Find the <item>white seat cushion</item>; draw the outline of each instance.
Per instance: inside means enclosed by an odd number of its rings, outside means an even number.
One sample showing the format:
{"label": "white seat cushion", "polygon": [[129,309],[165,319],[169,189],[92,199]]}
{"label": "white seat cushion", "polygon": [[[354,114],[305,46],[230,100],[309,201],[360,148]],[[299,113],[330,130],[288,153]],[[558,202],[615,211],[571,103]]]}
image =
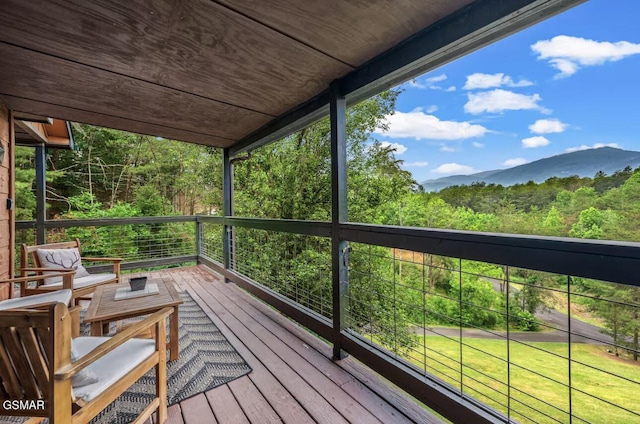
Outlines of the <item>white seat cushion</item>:
{"label": "white seat cushion", "polygon": [[[110,273],[101,273],[99,274],[90,274],[89,276],[77,278],[74,278],[73,283],[73,288],[76,289],[98,284],[111,280],[116,280],[116,274]],[[51,284],[45,284],[46,287],[51,287],[62,286],[62,281]]]}
{"label": "white seat cushion", "polygon": [[63,303],[68,306],[72,296],[72,290],[64,289],[41,294],[10,299],[5,300],[0,302],[0,310],[16,309],[21,308],[29,308],[35,306],[39,306],[51,303]]}
{"label": "white seat cushion", "polygon": [[[146,339],[131,339],[85,368],[91,371],[98,377],[98,382],[80,387],[73,387],[74,396],[88,402],[92,400],[114,384],[118,380],[127,374],[134,368],[155,352],[155,341]],[[72,341],[74,349],[80,358],[85,355],[96,347],[110,339],[109,337],[78,337]]]}

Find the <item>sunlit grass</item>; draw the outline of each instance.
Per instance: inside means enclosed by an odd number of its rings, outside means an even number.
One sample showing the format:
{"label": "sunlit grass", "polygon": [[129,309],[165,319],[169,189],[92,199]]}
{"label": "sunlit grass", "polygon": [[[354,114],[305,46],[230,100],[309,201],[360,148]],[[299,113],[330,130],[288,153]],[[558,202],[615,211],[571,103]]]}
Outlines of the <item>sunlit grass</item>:
{"label": "sunlit grass", "polygon": [[[512,419],[521,422],[569,422],[569,377],[568,345],[564,343],[520,343],[511,341],[508,346],[506,341],[466,338],[461,350],[458,341],[436,336],[418,337],[419,347],[408,353],[409,359],[420,368],[438,377],[457,388],[461,388],[460,373],[462,372],[462,391],[507,414],[509,402],[508,396],[511,395],[510,407]],[[640,364],[608,355],[605,347],[585,344],[572,344],[571,383],[573,387],[571,402],[574,415],[592,423],[626,423],[640,422],[640,416],[607,403],[612,403],[640,414],[640,403],[637,398],[640,387]],[[459,361],[462,355],[462,370]],[[599,371],[591,367],[603,369]]]}

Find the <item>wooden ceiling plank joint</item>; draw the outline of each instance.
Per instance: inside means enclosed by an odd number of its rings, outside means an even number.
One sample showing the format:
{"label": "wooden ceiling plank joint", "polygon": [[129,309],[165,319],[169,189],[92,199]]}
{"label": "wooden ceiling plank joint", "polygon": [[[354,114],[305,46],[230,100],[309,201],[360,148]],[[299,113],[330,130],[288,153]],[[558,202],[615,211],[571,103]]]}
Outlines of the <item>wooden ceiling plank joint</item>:
{"label": "wooden ceiling plank joint", "polygon": [[47,144],[48,138],[46,131],[43,124],[26,121],[18,120],[14,120],[15,124],[18,126],[33,138],[38,143]]}

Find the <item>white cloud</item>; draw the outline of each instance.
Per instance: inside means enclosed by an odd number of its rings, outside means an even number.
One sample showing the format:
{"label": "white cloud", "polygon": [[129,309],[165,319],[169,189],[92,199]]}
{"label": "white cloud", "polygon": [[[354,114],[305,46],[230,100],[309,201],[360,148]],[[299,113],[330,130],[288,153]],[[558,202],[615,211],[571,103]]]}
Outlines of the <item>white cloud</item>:
{"label": "white cloud", "polygon": [[[421,80],[418,78],[409,81],[408,83],[410,87],[421,89],[444,90],[442,86],[437,84],[444,81],[448,78],[446,74],[441,74],[434,76],[425,78]],[[445,91],[455,91],[455,87],[453,87],[453,90],[450,90],[451,86]]]}
{"label": "white cloud", "polygon": [[452,92],[456,91],[456,86],[452,86],[454,85],[450,86],[446,89],[444,90],[447,92]]}
{"label": "white cloud", "polygon": [[559,133],[564,132],[568,125],[556,119],[542,119],[535,122],[535,123],[529,126],[529,130],[533,133],[540,134],[555,133]]}
{"label": "white cloud", "polygon": [[464,175],[471,174],[477,172],[472,167],[455,163],[445,163],[430,172],[441,174],[460,174]]}
{"label": "white cloud", "polygon": [[427,112],[425,113],[431,114],[437,111],[438,110],[438,106],[436,105],[430,105],[432,106],[428,106],[425,111]]}
{"label": "white cloud", "polygon": [[478,114],[485,112],[493,113],[502,112],[508,110],[539,110],[547,114],[549,111],[538,104],[542,100],[539,94],[527,95],[521,94],[506,90],[500,89],[496,89],[491,91],[476,93],[468,93],[468,101],[464,107],[465,113]]}
{"label": "white cloud", "polygon": [[483,126],[467,122],[449,121],[443,121],[434,116],[415,110],[409,113],[397,112],[392,115],[387,116],[388,126],[389,130],[385,132],[379,128],[375,132],[384,134],[394,138],[406,138],[444,140],[456,140],[480,137],[490,131]]}
{"label": "white cloud", "polygon": [[575,147],[568,148],[564,151],[568,152],[572,152],[585,150],[592,149],[596,149],[604,147],[620,148],[620,146],[616,143],[597,143],[590,146],[586,145],[583,145]]}
{"label": "white cloud", "polygon": [[456,152],[457,150],[456,148],[449,146],[445,145],[447,144],[442,144],[439,150],[442,152]]}
{"label": "white cloud", "polygon": [[429,82],[427,83],[441,82],[446,80],[447,78],[446,74],[442,74],[435,76],[426,78],[425,81]]}
{"label": "white cloud", "polygon": [[588,66],[601,65],[607,62],[614,62],[636,54],[640,54],[640,44],[632,43],[627,41],[611,42],[602,42],[573,36],[560,35],[548,40],[539,41],[531,46],[532,50],[538,54],[538,59],[547,61],[555,68],[561,72],[555,78],[560,78],[567,77],[574,74],[582,67]]}
{"label": "white cloud", "polygon": [[472,146],[476,148],[482,148],[486,145],[484,143],[476,142],[472,142]]}
{"label": "white cloud", "polygon": [[526,138],[521,141],[523,148],[533,148],[542,147],[550,144],[549,140],[542,136],[536,136],[532,137]]}
{"label": "white cloud", "polygon": [[467,80],[463,88],[466,90],[481,89],[496,88],[504,86],[513,87],[524,87],[534,85],[530,80],[522,79],[516,82],[509,76],[502,73],[491,74],[475,73],[467,76]]}
{"label": "white cloud", "polygon": [[407,151],[407,147],[399,143],[392,143],[384,141],[380,143],[381,148],[386,148],[390,147],[395,150],[396,155],[401,155]]}
{"label": "white cloud", "polygon": [[424,161],[418,161],[416,162],[408,162],[404,163],[404,166],[411,167],[424,167],[428,166],[428,162]]}
{"label": "white cloud", "polygon": [[505,161],[502,165],[512,167],[528,163],[529,162],[527,159],[523,158],[513,158]]}

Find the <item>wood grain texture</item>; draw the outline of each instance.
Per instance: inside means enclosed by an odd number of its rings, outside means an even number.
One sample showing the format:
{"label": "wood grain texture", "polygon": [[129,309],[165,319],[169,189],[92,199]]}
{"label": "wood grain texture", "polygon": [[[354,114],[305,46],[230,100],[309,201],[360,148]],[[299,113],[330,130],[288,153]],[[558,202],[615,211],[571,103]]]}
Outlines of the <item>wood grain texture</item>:
{"label": "wood grain texture", "polygon": [[58,105],[159,125],[167,125],[179,129],[232,139],[237,139],[266,123],[272,116],[247,110],[209,99],[120,75],[2,43],[0,43],[0,57],[11,57],[11,61],[0,66],[0,94],[37,100]]}
{"label": "wood grain texture", "polygon": [[[14,229],[13,212],[6,209],[6,202],[8,198],[14,198],[13,176],[14,174],[13,166],[14,162],[13,153],[13,129],[11,113],[5,104],[0,101],[0,144],[4,150],[4,157],[0,164],[0,279],[10,278],[13,274],[13,257]],[[4,300],[12,297],[11,288],[11,284],[0,284],[0,300]]]}
{"label": "wood grain texture", "polygon": [[[7,195],[11,192],[10,174],[10,170],[8,166],[4,166],[0,164],[0,195],[4,195],[0,199],[8,197]],[[0,144],[5,150],[5,156],[9,155],[9,144],[4,142],[0,142]],[[4,207],[0,207],[0,219],[3,215],[4,217],[3,212],[7,209]],[[8,158],[4,158],[9,166],[9,162]]]}
{"label": "wood grain texture", "polygon": [[[8,211],[0,211],[0,249],[8,248],[10,245],[10,234],[11,230],[10,223],[8,217]],[[6,251],[2,250],[2,255],[5,256],[5,252]]]}
{"label": "wood grain texture", "polygon": [[392,405],[376,395],[366,386],[361,383],[351,374],[339,366],[343,361],[337,363],[325,360],[332,355],[332,347],[320,339],[308,337],[308,333],[302,328],[293,323],[283,316],[271,314],[268,306],[260,303],[249,303],[244,300],[242,294],[228,285],[221,285],[216,288],[225,294],[229,300],[237,305],[281,340],[288,346],[304,358],[335,384],[343,388],[350,395],[382,422],[405,423],[412,422],[406,416],[399,412],[396,405]]}
{"label": "wood grain texture", "polygon": [[208,403],[206,396],[202,393],[181,402],[181,408],[184,421],[185,424],[198,424],[205,423],[216,424],[217,421]]}
{"label": "wood grain texture", "polygon": [[202,95],[209,98],[274,115],[278,115],[325,89],[330,81],[348,72],[350,67],[210,0],[148,0],[133,2],[126,0],[112,1],[54,0],[41,3],[16,0],[5,0],[0,22],[0,39],[15,44],[159,84]]}
{"label": "wood grain texture", "polygon": [[233,142],[232,140],[213,136],[200,132],[188,131],[167,126],[170,122],[160,125],[136,121],[128,118],[117,117],[53,104],[24,98],[4,95],[0,97],[16,111],[36,111],[57,118],[86,124],[99,125],[111,128],[183,141],[224,148],[230,146]]}
{"label": "wood grain texture", "polygon": [[265,2],[261,0],[215,0],[221,3],[278,30],[319,50],[353,66],[358,66],[390,48],[398,43],[469,3],[474,0],[432,0],[428,1],[412,0],[332,0],[314,1],[280,0]]}
{"label": "wood grain texture", "polygon": [[229,385],[222,385],[215,392],[209,391],[206,396],[219,424],[249,424],[249,421],[245,415],[240,405],[229,388]]}
{"label": "wood grain texture", "polygon": [[[196,266],[146,273],[149,277],[175,283],[177,289],[187,291],[253,369],[251,373],[226,385],[220,386],[169,408],[168,424],[216,422],[262,423],[274,421],[294,424],[311,423],[370,422],[371,413],[380,421],[398,423],[440,423],[440,421],[402,392],[378,378],[373,378],[375,373],[351,359],[335,362],[330,360],[331,348],[326,344],[241,290],[233,284],[224,283],[219,275],[202,266]],[[346,410],[348,404],[341,400],[333,404],[323,398],[333,399],[346,395],[357,402],[356,410],[367,409],[356,417]],[[326,375],[330,382],[322,387],[307,384],[301,376],[309,373]],[[292,356],[305,358],[292,360]],[[276,348],[278,343],[285,347]],[[309,365],[317,370],[310,371]]]}
{"label": "wood grain texture", "polygon": [[139,297],[130,299],[118,300],[114,300],[115,293],[118,288],[127,287],[127,284],[114,284],[101,286],[96,289],[93,298],[84,318],[85,322],[117,320],[138,316],[157,311],[167,307],[177,306],[183,303],[181,298],[175,289],[172,283],[166,283],[161,280],[155,279],[149,279],[147,284],[158,284],[159,294]]}
{"label": "wood grain texture", "polygon": [[10,124],[9,115],[9,111],[6,105],[0,102],[0,142],[9,143]]}
{"label": "wood grain texture", "polygon": [[253,401],[244,403],[244,412],[250,421],[255,423],[259,422],[267,424],[283,423],[280,418],[262,395],[251,382],[249,379],[236,379],[228,384],[228,386],[236,398],[249,399]]}
{"label": "wood grain texture", "polygon": [[[290,424],[309,424],[316,423],[302,407],[295,398],[243,343],[227,326],[223,320],[211,310],[195,290],[199,290],[200,284],[210,284],[216,282],[208,278],[200,278],[192,273],[172,273],[177,283],[186,289],[189,283],[194,284],[194,289],[190,290],[190,294],[194,297],[209,317],[236,349],[251,366],[253,370],[246,378],[250,378],[253,383],[265,397],[284,422]],[[209,398],[217,396],[218,387],[207,394]],[[252,399],[238,399],[239,402],[250,402]]]}

